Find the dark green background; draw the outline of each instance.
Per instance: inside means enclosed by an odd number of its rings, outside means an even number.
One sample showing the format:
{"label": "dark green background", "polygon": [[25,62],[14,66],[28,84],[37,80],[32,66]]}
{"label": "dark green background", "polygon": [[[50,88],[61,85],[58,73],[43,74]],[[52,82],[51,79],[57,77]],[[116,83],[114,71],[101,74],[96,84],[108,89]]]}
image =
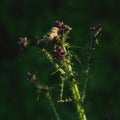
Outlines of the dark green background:
{"label": "dark green background", "polygon": [[[19,37],[22,36],[33,37],[37,35],[40,37],[44,35],[50,28],[50,27],[54,26],[54,21],[57,19],[64,21],[66,24],[70,25],[73,29],[71,33],[71,42],[75,45],[85,46],[87,40],[89,40],[89,27],[94,24],[101,23],[103,27],[102,41],[96,51],[95,58],[95,64],[93,64],[91,76],[89,82],[89,86],[87,92],[86,113],[87,111],[88,120],[120,120],[120,92],[119,76],[120,66],[120,23],[120,1],[118,0],[58,0],[60,1],[54,0],[1,0],[0,3],[0,68],[0,120],[24,120],[22,119],[31,120],[56,120],[56,119],[48,101],[45,99],[44,95],[41,94],[39,102],[36,102],[37,95],[35,87],[34,87],[25,80],[25,73],[28,71],[36,71],[39,75],[41,79],[45,79],[47,75],[49,75],[51,69],[49,69],[49,63],[45,62],[45,58],[41,56],[35,48],[24,51],[21,52],[17,43]],[[77,120],[77,119],[74,107],[68,104],[57,104],[57,109],[59,113],[62,120]]]}

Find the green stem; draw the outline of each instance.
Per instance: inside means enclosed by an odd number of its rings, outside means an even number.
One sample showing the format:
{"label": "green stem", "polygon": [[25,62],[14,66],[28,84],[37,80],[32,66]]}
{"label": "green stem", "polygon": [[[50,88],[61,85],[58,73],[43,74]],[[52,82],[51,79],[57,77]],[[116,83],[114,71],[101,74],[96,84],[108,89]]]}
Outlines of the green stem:
{"label": "green stem", "polygon": [[[74,105],[75,104],[78,116],[78,119],[81,120],[87,120],[83,106],[80,104],[81,99],[81,95],[79,90],[78,87],[76,80],[74,77],[74,72],[72,68],[70,56],[68,54],[68,60],[66,57],[66,60],[60,64],[62,64],[63,64],[64,68],[63,70],[60,66],[60,65],[59,66],[56,62],[55,64],[50,54],[44,49],[43,50],[43,51],[52,64],[54,64],[55,68],[62,74],[60,75],[66,75],[68,79],[69,78],[72,78],[72,81],[70,81],[71,83],[71,89],[74,101]],[[61,120],[60,119],[56,111],[54,104],[50,95],[48,91],[47,96],[50,102],[56,116],[57,120]],[[63,45],[66,45],[63,43],[62,45],[65,52],[67,51],[66,48],[67,47]],[[62,86],[63,84],[62,88],[64,88],[64,83],[62,80]],[[61,96],[62,99],[63,89],[60,96]],[[62,41],[64,41],[66,38],[64,38],[64,36]],[[70,52],[67,53],[70,54]]]}
{"label": "green stem", "polygon": [[62,80],[61,85],[60,96],[60,100],[64,99],[63,98],[64,85],[65,80],[63,79],[65,78],[61,77],[61,82]]}
{"label": "green stem", "polygon": [[51,96],[49,92],[47,92],[46,95],[48,99],[49,100],[53,110],[57,119],[58,120],[60,120],[60,118],[57,112],[54,104],[52,100]]}
{"label": "green stem", "polygon": [[[67,75],[70,80],[71,80],[72,77],[72,81],[70,81],[71,87],[70,85],[72,94],[74,100],[74,104],[75,104],[78,116],[78,119],[81,120],[87,120],[84,109],[80,102],[81,100],[81,95],[79,90],[78,87],[77,83],[75,78],[73,68],[72,70],[71,59],[70,54],[71,54],[69,50],[66,50],[66,46],[65,46],[64,42],[63,42],[62,46],[63,46],[64,51],[67,51],[68,55],[66,59],[63,64],[64,64],[65,70]],[[65,41],[66,37],[67,36],[63,36],[62,41],[63,41]]]}
{"label": "green stem", "polygon": [[76,106],[78,117],[79,120],[87,120],[84,109],[80,103],[80,91],[79,91],[77,83],[76,84],[75,80],[74,78],[71,86],[71,89],[73,96],[75,106]]}
{"label": "green stem", "polygon": [[71,87],[70,85],[72,94],[74,100],[74,104],[75,104],[78,116],[78,119],[81,120],[87,120],[84,109],[80,102],[81,102],[81,94],[79,89],[78,86],[77,82],[74,75],[74,72],[70,63],[68,62],[67,61],[65,66],[67,71],[69,71],[65,73],[67,73],[69,78],[71,81],[70,80]]}

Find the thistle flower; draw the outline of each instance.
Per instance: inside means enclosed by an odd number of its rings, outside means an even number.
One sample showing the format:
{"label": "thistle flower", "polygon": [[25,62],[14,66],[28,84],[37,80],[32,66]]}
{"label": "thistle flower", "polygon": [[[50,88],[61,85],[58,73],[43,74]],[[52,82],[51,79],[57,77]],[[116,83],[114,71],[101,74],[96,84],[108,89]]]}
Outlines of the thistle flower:
{"label": "thistle flower", "polygon": [[[98,38],[101,32],[102,28],[100,24],[96,25],[98,26],[90,27],[90,28],[92,31],[93,38],[90,42],[90,47],[88,53],[88,63],[86,72],[85,77],[85,83],[83,87],[83,91],[81,88],[80,91],[78,85],[77,74],[73,74],[75,73],[73,66],[74,68],[74,64],[72,62],[72,57],[74,56],[69,48],[70,46],[68,42],[66,41],[68,37],[67,38],[68,33],[73,29],[58,20],[56,20],[55,24],[56,22],[57,27],[53,27],[40,39],[37,37],[33,40],[28,41],[26,37],[24,38],[20,37],[18,43],[22,48],[24,48],[28,46],[35,46],[41,48],[41,50],[45,55],[47,58],[54,66],[59,73],[60,74],[59,76],[61,80],[60,87],[60,100],[57,101],[60,102],[74,102],[75,107],[76,105],[76,110],[78,114],[78,119],[81,120],[87,120],[84,108],[81,103],[82,102],[84,102],[85,97],[86,93],[86,89],[90,67],[91,57],[94,45],[98,44]],[[43,82],[38,79],[35,74],[31,72],[27,72],[26,75],[26,79],[34,84],[38,90],[39,91],[41,90],[45,92],[46,96],[49,100],[52,107],[56,116],[57,120],[61,120],[60,119],[54,105],[51,94],[51,88],[47,82]],[[65,99],[63,98],[64,96],[64,92],[65,84],[66,86],[67,84],[70,89],[72,94],[71,98],[69,97]],[[79,58],[77,58],[75,59],[79,61]],[[57,60],[58,60],[58,62],[54,61]],[[56,71],[54,72],[55,74],[56,72]],[[55,86],[51,87],[54,88],[54,87]],[[39,100],[39,95],[38,98]]]}
{"label": "thistle flower", "polygon": [[36,75],[35,74],[31,72],[27,72],[26,75],[26,80],[33,82],[36,81]]}
{"label": "thistle flower", "polygon": [[100,24],[95,25],[97,26],[90,27],[90,30],[92,30],[94,34],[94,37],[96,37],[101,33],[102,29],[102,25]]}
{"label": "thistle flower", "polygon": [[27,37],[22,38],[24,37],[20,37],[18,43],[22,49],[23,48],[24,48],[28,46],[28,42]]}
{"label": "thistle flower", "polygon": [[58,51],[62,51],[63,50],[62,46],[58,46]]}
{"label": "thistle flower", "polygon": [[56,50],[55,48],[52,52],[52,54],[55,60],[65,60],[65,52],[63,50],[62,46],[58,46]]}
{"label": "thistle flower", "polygon": [[57,19],[55,23],[57,24],[57,25],[59,29],[60,34],[66,34],[64,33],[69,32],[73,29],[71,28],[67,25],[66,25],[62,22],[61,22],[58,20]]}
{"label": "thistle flower", "polygon": [[97,26],[90,27],[91,32],[92,31],[94,43],[97,45],[99,44],[99,36],[100,38],[102,31],[101,33],[102,29],[102,25],[100,24],[95,25]]}

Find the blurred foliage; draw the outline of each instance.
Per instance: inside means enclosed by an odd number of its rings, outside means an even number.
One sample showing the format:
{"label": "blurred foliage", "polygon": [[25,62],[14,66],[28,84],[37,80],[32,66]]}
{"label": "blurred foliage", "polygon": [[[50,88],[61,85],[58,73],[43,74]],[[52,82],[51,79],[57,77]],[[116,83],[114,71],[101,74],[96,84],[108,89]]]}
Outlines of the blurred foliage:
{"label": "blurred foliage", "polygon": [[[21,52],[18,45],[17,46],[17,41],[20,36],[25,37],[23,36],[32,37],[37,36],[41,37],[54,25],[54,21],[57,19],[61,20],[72,27],[71,38],[70,42],[74,45],[85,47],[88,41],[90,40],[89,35],[89,27],[94,24],[101,23],[103,27],[103,31],[101,43],[96,50],[95,54],[95,58],[90,77],[87,92],[86,104],[85,104],[88,120],[119,120],[120,106],[120,98],[119,93],[120,89],[119,85],[120,57],[120,46],[120,17],[119,10],[120,0],[96,0],[98,1],[90,0],[92,1],[86,0],[64,0],[59,1],[53,0],[12,0],[0,0],[0,49],[1,53],[0,64],[0,120],[20,120],[24,119],[29,120],[54,120],[56,119],[48,101],[43,95],[40,96],[40,100],[36,103],[37,94],[36,89],[30,84],[25,80],[25,73],[28,71],[34,71],[38,74],[41,79],[46,79],[46,76],[50,75],[51,68],[49,62],[41,55],[39,51],[34,48],[27,50]],[[56,104],[57,108],[62,120],[77,120],[76,114],[73,108],[73,105],[64,103],[65,104]],[[77,49],[78,55],[82,55],[81,50]],[[51,83],[57,81],[57,77],[51,80]]]}

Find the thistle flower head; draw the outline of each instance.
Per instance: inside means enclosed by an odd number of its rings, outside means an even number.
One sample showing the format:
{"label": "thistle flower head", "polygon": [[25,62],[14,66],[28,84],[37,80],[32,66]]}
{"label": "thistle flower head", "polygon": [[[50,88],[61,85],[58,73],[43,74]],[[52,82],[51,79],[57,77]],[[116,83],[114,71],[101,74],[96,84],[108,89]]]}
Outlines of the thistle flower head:
{"label": "thistle flower head", "polygon": [[36,75],[35,74],[31,72],[27,72],[26,75],[26,80],[33,82],[36,81]]}
{"label": "thistle flower head", "polygon": [[102,29],[102,25],[100,24],[95,25],[97,26],[90,27],[90,31],[91,29],[92,31],[93,32],[95,37],[97,37],[97,35],[99,35],[101,33]]}
{"label": "thistle flower head", "polygon": [[60,34],[66,34],[64,33],[69,32],[73,29],[71,28],[67,25],[66,25],[62,22],[61,22],[58,20],[57,19],[55,23],[57,24],[57,25],[59,29]]}
{"label": "thistle flower head", "polygon": [[58,46],[58,51],[59,51],[63,50],[62,46]]}
{"label": "thistle flower head", "polygon": [[22,49],[23,48],[24,48],[28,46],[28,42],[27,37],[22,38],[24,37],[20,37],[18,43]]}
{"label": "thistle flower head", "polygon": [[62,47],[63,46],[58,46],[56,50],[55,48],[52,52],[52,54],[55,60],[65,60],[65,53]]}

